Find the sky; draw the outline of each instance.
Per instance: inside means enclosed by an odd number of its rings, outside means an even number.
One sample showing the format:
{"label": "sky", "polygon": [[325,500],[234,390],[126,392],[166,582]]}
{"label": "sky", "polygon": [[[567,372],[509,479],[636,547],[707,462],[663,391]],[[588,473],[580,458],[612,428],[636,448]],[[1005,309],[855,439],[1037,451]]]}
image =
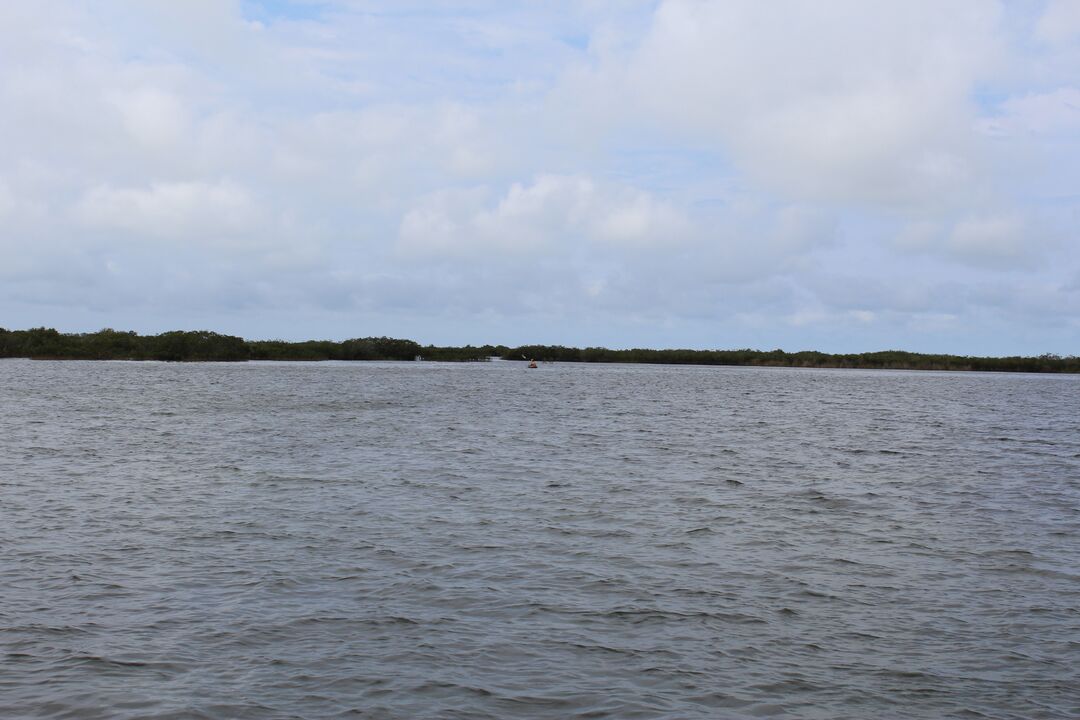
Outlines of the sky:
{"label": "sky", "polygon": [[1080,354],[1080,3],[1075,0],[788,1],[594,0],[536,2],[377,0],[39,0],[0,3],[0,328],[55,327],[61,331],[207,329],[253,338],[328,339],[386,335],[437,344],[534,343],[613,347],[770,348],[855,352],[889,349],[986,355]]}

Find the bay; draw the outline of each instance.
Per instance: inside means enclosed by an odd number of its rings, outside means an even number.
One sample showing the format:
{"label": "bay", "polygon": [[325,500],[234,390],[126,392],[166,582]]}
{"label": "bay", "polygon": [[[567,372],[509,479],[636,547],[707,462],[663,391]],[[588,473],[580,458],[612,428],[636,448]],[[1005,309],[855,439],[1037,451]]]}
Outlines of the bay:
{"label": "bay", "polygon": [[1080,376],[567,364],[322,363],[183,364],[4,360],[0,373],[0,716],[14,718],[504,718],[824,718],[909,717],[1069,718],[1080,711]]}

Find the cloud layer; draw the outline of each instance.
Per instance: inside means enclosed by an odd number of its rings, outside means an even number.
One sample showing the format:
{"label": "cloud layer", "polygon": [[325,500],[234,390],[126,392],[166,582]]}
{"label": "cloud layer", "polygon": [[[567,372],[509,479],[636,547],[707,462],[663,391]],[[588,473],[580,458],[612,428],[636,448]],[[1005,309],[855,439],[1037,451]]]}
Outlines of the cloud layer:
{"label": "cloud layer", "polygon": [[979,353],[1074,353],[1080,345],[1080,258],[1075,230],[1080,199],[1080,20],[1073,3],[1000,4],[993,2],[706,2],[691,0],[526,4],[377,2],[101,2],[91,12],[81,3],[47,0],[0,8],[0,326],[91,330],[110,324],[144,331],[203,326],[250,336],[409,335],[425,343],[504,342],[715,347],[743,346],[867,350],[889,347]]}

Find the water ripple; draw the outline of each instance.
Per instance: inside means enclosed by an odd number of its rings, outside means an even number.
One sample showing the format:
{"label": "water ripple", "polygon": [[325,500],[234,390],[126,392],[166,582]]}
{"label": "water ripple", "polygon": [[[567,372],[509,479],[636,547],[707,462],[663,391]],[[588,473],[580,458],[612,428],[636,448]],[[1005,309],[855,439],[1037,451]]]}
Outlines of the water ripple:
{"label": "water ripple", "polygon": [[517,364],[444,365],[424,363],[204,364],[37,362],[0,360],[0,716],[15,718],[867,718],[1067,718],[1080,716],[1080,453],[1080,377],[635,366],[549,365],[532,372]]}

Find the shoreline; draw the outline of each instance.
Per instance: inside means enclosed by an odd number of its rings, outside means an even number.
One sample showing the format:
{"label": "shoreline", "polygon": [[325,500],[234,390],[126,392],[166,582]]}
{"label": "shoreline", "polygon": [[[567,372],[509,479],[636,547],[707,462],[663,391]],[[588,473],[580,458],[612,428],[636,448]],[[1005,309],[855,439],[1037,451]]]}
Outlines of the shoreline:
{"label": "shoreline", "polygon": [[[813,365],[748,363],[744,364],[726,363],[592,360],[588,361],[552,361],[541,361],[550,365],[591,365],[680,367],[703,368],[749,368],[771,370],[822,370],[978,374],[1080,375],[1080,369],[1050,369],[1044,370],[953,367],[926,367],[879,365]],[[357,364],[370,363],[467,365],[494,362],[482,360],[446,360],[426,359],[418,360],[379,359],[365,360],[314,359],[253,359],[231,360],[209,359],[187,360],[164,360],[149,358],[103,358],[0,356],[0,362],[7,360],[24,360],[32,362],[65,362],[161,364],[175,365],[224,364],[234,365],[259,364],[315,364],[322,363]],[[511,359],[497,358],[496,362],[518,362]]]}

